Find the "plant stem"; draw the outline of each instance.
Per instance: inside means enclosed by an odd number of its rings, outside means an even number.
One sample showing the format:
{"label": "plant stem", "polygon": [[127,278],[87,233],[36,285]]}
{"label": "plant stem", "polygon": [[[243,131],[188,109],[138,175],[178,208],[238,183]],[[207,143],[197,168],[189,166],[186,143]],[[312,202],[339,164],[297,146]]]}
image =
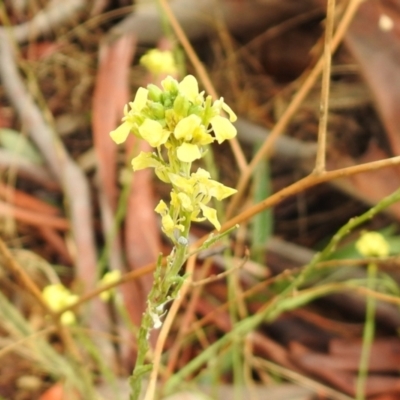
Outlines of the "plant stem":
{"label": "plant stem", "polygon": [[[177,296],[184,279],[178,275],[187,258],[188,245],[177,242],[167,259],[167,264],[164,268],[160,258],[155,270],[153,286],[148,296],[147,303],[147,308],[143,316],[138,336],[138,353],[134,369],[130,381],[131,391],[130,400],[138,400],[141,392],[143,378],[151,371],[153,367],[152,363],[146,364],[146,356],[149,350],[149,338],[152,329],[158,329],[161,325],[161,319],[165,313],[164,308],[167,302],[174,300]],[[190,226],[190,221],[187,214],[184,220],[184,230],[181,237],[187,239]]]}
{"label": "plant stem", "polygon": [[[366,317],[363,334],[362,350],[360,360],[356,390],[356,400],[365,400],[365,387],[368,375],[369,359],[375,331],[375,316],[376,302],[375,298],[371,296],[367,296],[366,303]],[[369,290],[374,290],[377,271],[377,265],[371,262],[368,266],[367,286]]]}

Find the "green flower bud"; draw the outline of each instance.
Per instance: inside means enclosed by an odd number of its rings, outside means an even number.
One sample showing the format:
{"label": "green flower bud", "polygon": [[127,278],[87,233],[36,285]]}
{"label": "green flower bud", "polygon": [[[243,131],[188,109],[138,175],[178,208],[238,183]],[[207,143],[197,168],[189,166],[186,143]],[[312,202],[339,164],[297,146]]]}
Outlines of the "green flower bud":
{"label": "green flower bud", "polygon": [[157,86],[153,84],[149,84],[147,87],[148,91],[148,99],[153,101],[156,102],[161,102],[163,91]]}
{"label": "green flower bud", "polygon": [[171,93],[169,94],[176,95],[178,92],[178,83],[175,79],[170,76],[167,76],[161,83],[161,85],[164,89],[165,91]]}
{"label": "green flower bud", "polygon": [[188,99],[182,95],[178,95],[175,100],[173,105],[173,109],[176,114],[181,117],[185,117],[188,115],[188,111],[191,105]]}
{"label": "green flower bud", "polygon": [[160,120],[164,118],[165,116],[165,110],[164,106],[160,103],[156,102],[151,102],[148,104],[149,108],[149,117],[153,119]]}

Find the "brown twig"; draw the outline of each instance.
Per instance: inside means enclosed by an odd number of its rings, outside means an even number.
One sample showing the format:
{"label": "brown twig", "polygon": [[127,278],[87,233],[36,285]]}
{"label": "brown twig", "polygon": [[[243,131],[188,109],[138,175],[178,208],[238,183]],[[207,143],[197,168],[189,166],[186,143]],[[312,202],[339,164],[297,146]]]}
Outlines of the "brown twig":
{"label": "brown twig", "polygon": [[[96,297],[101,293],[112,289],[130,281],[138,279],[143,276],[152,272],[155,268],[155,263],[150,263],[147,265],[125,274],[118,280],[114,282],[94,289],[89,291],[85,294],[80,297],[78,301],[71,305],[57,312],[57,315],[60,315],[69,310],[73,310],[77,308],[81,305]],[[166,260],[164,257],[163,262],[164,266]]]}
{"label": "brown twig", "polygon": [[15,219],[28,224],[39,226],[44,226],[53,228],[59,230],[65,231],[69,229],[70,225],[68,220],[64,218],[41,213],[37,213],[39,212],[20,208],[7,203],[0,200],[0,215]]}
{"label": "brown twig", "polygon": [[329,105],[330,79],[331,67],[331,55],[332,51],[331,44],[334,24],[335,0],[328,0],[325,33],[325,38],[323,60],[324,68],[323,68],[321,92],[320,115],[319,123],[318,140],[317,154],[314,172],[317,174],[325,172],[326,150],[327,126],[328,119]]}
{"label": "brown twig", "polygon": [[[272,207],[281,201],[288,197],[296,194],[316,185],[336,179],[346,177],[360,173],[375,170],[386,167],[393,166],[400,164],[400,156],[390,158],[373,162],[358,165],[325,172],[317,175],[311,174],[265,199],[264,201],[256,204],[235,217],[232,218],[221,226],[221,232],[231,228],[237,224],[248,220],[265,209]],[[204,237],[196,243],[199,246],[205,241],[207,237]]]}
{"label": "brown twig", "polygon": [[[254,169],[262,159],[270,155],[271,151],[276,139],[281,135],[295,113],[310,91],[322,70],[324,63],[323,57],[321,57],[313,68],[281,117],[271,131],[269,136],[252,160],[246,169],[241,174],[237,187],[238,193],[232,199],[227,208],[226,216],[229,218],[237,207],[244,195],[245,190],[250,179]],[[345,11],[332,39],[332,52],[334,52],[340,44],[349,25],[357,10],[359,5],[364,0],[351,0]]]}

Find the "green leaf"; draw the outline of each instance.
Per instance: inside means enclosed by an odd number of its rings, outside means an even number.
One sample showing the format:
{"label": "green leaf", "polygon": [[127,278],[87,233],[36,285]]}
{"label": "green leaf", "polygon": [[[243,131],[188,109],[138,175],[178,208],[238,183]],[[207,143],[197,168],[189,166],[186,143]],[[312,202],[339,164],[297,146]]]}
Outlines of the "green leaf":
{"label": "green leaf", "polygon": [[22,156],[28,160],[35,164],[43,164],[43,160],[39,152],[34,145],[30,142],[28,138],[21,133],[11,129],[5,128],[0,128],[0,145],[4,148],[17,155]]}

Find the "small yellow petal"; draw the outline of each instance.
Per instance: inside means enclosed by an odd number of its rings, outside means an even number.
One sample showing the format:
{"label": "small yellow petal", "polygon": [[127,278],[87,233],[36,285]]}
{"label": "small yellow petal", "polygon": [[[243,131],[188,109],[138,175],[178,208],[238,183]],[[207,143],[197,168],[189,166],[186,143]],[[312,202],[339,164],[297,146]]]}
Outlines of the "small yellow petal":
{"label": "small yellow petal", "polygon": [[143,152],[141,151],[137,157],[133,158],[131,163],[134,171],[135,171],[151,167],[155,167],[159,166],[160,162],[156,160],[150,152]]}
{"label": "small yellow petal", "polygon": [[183,209],[188,212],[192,212],[193,210],[193,206],[192,201],[188,195],[184,193],[180,192],[178,195],[179,202]]}
{"label": "small yellow petal", "polygon": [[209,190],[209,195],[214,197],[218,200],[222,200],[238,192],[237,191],[237,190],[226,186],[218,182],[210,180],[211,184]]}
{"label": "small yellow petal", "polygon": [[170,173],[169,177],[173,185],[179,189],[179,190],[188,194],[192,194],[194,189],[193,184],[190,180],[179,175]]}
{"label": "small yellow petal", "polygon": [[205,218],[211,222],[218,231],[220,230],[221,226],[221,225],[218,220],[216,210],[201,203],[199,205]]}
{"label": "small yellow petal", "polygon": [[175,128],[174,132],[174,136],[178,139],[183,139],[186,141],[190,141],[193,137],[194,131],[199,127],[201,123],[201,118],[196,115],[193,114],[179,121]]}
{"label": "small yellow petal", "polygon": [[[229,119],[231,122],[235,122],[237,120],[237,116],[236,115],[230,107],[226,103],[222,102],[222,109],[229,115]],[[223,98],[220,99],[223,101]]]}
{"label": "small yellow petal", "polygon": [[201,159],[201,153],[198,146],[188,143],[183,143],[182,145],[177,148],[177,156],[180,161],[190,163],[197,159]]}
{"label": "small yellow petal", "polygon": [[198,83],[195,77],[191,75],[187,75],[179,84],[179,89],[180,93],[189,99],[190,101],[195,102],[196,99],[199,94],[198,85]]}
{"label": "small yellow petal", "polygon": [[164,215],[168,213],[168,208],[166,204],[163,200],[160,200],[158,204],[155,209],[155,213],[156,212],[159,214]]}
{"label": "small yellow petal", "polygon": [[131,104],[132,108],[134,112],[139,112],[143,109],[147,102],[148,96],[148,90],[142,87],[140,87],[137,92],[134,100]]}
{"label": "small yellow petal", "polygon": [[210,121],[215,134],[215,136],[219,144],[221,144],[224,140],[228,140],[231,139],[236,136],[237,132],[236,128],[225,118],[220,116],[215,116]]}
{"label": "small yellow petal", "polygon": [[169,214],[165,214],[167,215],[162,216],[162,228],[165,233],[169,236],[170,236],[173,234],[175,227],[173,220]]}
{"label": "small yellow petal", "polygon": [[132,123],[127,121],[125,121],[118,127],[114,130],[110,132],[111,139],[117,144],[120,144],[126,141],[132,127]]}
{"label": "small yellow petal", "polygon": [[139,132],[142,138],[148,142],[152,147],[159,147],[167,141],[169,137],[169,131],[163,129],[161,125],[157,121],[146,119],[143,123],[139,128]]}

